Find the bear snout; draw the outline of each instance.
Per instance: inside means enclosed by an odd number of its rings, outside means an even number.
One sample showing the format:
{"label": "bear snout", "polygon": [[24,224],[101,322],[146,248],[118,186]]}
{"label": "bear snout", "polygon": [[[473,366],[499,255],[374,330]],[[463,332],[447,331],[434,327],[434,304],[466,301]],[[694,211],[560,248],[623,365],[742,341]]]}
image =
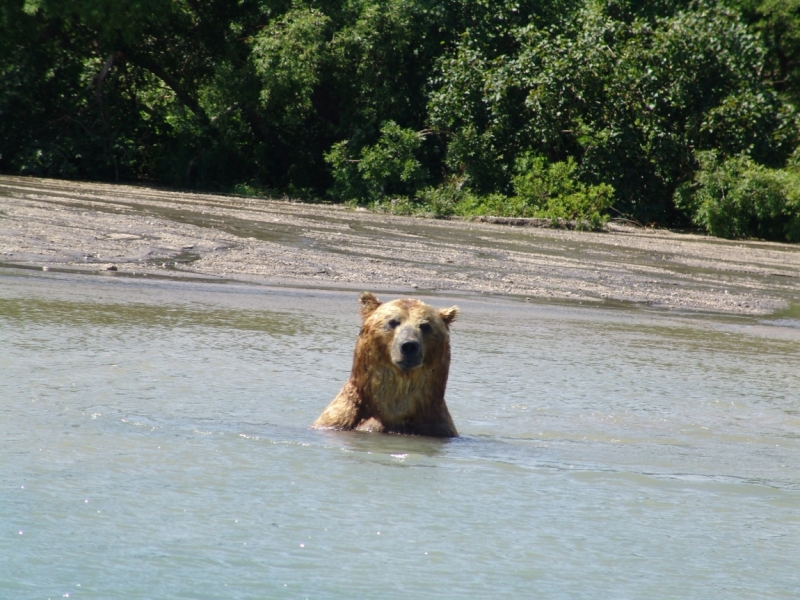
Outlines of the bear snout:
{"label": "bear snout", "polygon": [[416,341],[407,341],[401,344],[401,353],[406,357],[413,357],[419,352],[420,348],[420,344]]}
{"label": "bear snout", "polygon": [[424,356],[423,348],[415,330],[411,327],[407,327],[398,332],[396,337],[392,346],[392,360],[402,371],[408,371],[422,364]]}

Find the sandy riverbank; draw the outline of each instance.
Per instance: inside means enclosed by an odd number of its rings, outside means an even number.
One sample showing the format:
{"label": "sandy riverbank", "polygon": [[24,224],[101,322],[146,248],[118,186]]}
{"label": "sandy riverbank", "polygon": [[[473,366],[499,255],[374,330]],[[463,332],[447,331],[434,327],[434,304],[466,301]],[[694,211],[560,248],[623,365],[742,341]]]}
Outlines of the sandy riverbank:
{"label": "sandy riverbank", "polygon": [[779,243],[730,241],[664,231],[612,226],[610,231],[594,233],[460,221],[397,217],[328,206],[205,194],[172,192],[148,187],[97,184],[0,176],[0,261],[1,265],[97,272],[115,266],[109,277],[136,274],[221,278],[262,283],[382,290],[411,295],[415,289],[514,295],[525,298],[568,299],[584,302],[629,301],[679,309],[704,310],[736,314],[767,314],[800,300],[800,246]]}

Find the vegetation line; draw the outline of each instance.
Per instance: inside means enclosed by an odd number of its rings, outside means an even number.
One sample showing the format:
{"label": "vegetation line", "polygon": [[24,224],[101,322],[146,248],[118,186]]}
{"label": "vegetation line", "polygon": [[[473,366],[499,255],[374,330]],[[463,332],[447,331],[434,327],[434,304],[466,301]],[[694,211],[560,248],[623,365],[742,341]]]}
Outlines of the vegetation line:
{"label": "vegetation line", "polygon": [[546,219],[600,229],[612,215],[647,225],[698,227],[716,236],[800,242],[800,0],[391,0],[138,0],[10,0],[0,5],[0,172],[101,181],[146,181],[194,189],[333,200],[399,214]]}

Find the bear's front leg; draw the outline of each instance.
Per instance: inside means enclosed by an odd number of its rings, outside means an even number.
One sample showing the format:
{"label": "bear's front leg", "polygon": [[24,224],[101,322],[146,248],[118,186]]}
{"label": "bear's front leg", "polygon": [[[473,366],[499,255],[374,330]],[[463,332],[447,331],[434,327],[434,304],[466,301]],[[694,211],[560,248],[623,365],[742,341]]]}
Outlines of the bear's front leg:
{"label": "bear's front leg", "polygon": [[359,412],[358,395],[355,388],[349,381],[313,424],[311,428],[320,429],[332,429],[349,430],[355,428],[361,419]]}

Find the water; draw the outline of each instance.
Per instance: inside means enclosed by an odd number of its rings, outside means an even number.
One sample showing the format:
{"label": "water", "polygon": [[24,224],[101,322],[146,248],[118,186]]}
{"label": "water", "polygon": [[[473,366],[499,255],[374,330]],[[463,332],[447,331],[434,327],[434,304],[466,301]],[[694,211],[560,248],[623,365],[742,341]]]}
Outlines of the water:
{"label": "water", "polygon": [[796,598],[800,593],[800,324],[796,310],[760,320],[671,313],[621,306],[554,305],[475,296],[429,295],[430,304],[463,308],[452,334],[453,360],[447,400],[462,438],[449,440],[307,430],[347,378],[358,325],[356,293],[6,270],[0,279],[0,598],[61,598]]}

